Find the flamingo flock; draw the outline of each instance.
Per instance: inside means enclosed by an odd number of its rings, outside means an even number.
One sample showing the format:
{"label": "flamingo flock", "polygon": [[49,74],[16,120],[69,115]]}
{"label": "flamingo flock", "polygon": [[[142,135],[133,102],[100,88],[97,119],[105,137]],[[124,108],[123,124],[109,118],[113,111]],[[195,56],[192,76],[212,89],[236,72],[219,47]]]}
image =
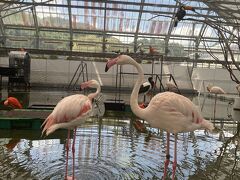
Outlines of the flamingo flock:
{"label": "flamingo flock", "polygon": [[[151,100],[146,108],[139,107],[138,102],[138,96],[143,83],[144,75],[142,66],[129,56],[125,55],[119,55],[118,57],[111,59],[106,63],[105,72],[107,72],[113,65],[131,65],[135,67],[138,73],[138,77],[131,94],[130,99],[130,104],[132,112],[138,117],[148,122],[151,127],[165,130],[167,133],[166,158],[164,164],[164,172],[163,179],[166,178],[168,166],[170,162],[170,133],[173,133],[175,138],[174,147],[174,156],[172,168],[172,179],[175,178],[177,163],[177,134],[183,132],[190,132],[199,129],[205,129],[211,132],[214,128],[213,124],[209,121],[204,119],[196,106],[186,97],[173,92],[164,92],[156,94]],[[65,179],[75,179],[74,167],[76,128],[85,122],[85,120],[89,117],[92,110],[92,100],[100,93],[101,89],[99,83],[95,80],[91,80],[81,84],[81,88],[85,88],[89,87],[96,88],[96,92],[92,93],[87,96],[79,94],[68,96],[63,99],[59,102],[51,113],[42,124],[43,129],[41,133],[47,136],[60,128],[68,129],[68,134],[66,146],[67,155],[66,160]],[[70,132],[73,128],[73,141],[72,145],[73,163],[73,169],[72,176],[68,176],[68,157]]]}
{"label": "flamingo flock", "polygon": [[[138,73],[138,77],[131,94],[130,99],[130,104],[132,112],[138,117],[148,122],[151,127],[165,130],[167,133],[166,158],[164,164],[164,172],[163,179],[165,179],[167,174],[167,169],[170,162],[170,133],[173,133],[175,138],[174,145],[174,157],[172,169],[172,179],[175,178],[177,163],[177,134],[183,132],[191,132],[200,129],[205,129],[211,132],[214,128],[213,124],[209,121],[204,119],[196,106],[186,97],[173,92],[164,92],[156,94],[149,103],[147,107],[141,108],[138,104],[138,96],[140,92],[146,94],[155,85],[151,77],[147,80],[150,82],[143,83],[144,75],[142,66],[135,61],[134,59],[127,55],[119,55],[118,57],[111,59],[106,63],[105,72],[107,72],[113,65],[131,65],[135,67]],[[78,126],[82,125],[89,116],[90,116],[93,109],[92,100],[98,96],[101,90],[100,84],[95,80],[91,80],[86,82],[85,82],[80,85],[81,89],[88,88],[96,88],[96,91],[86,96],[81,94],[77,94],[66,97],[59,101],[54,109],[42,124],[43,129],[41,134],[47,136],[59,129],[67,129],[68,131],[66,146],[66,156],[65,179],[75,179],[75,174],[74,170],[75,162],[75,150],[76,130]],[[68,161],[70,138],[70,131],[73,130],[73,140],[72,147],[73,167],[72,176],[68,176]],[[15,109],[17,108],[22,109],[21,103],[15,97],[10,97],[4,101],[4,106],[10,106]],[[208,85],[207,89],[210,93],[219,94],[225,94],[226,92],[220,87]],[[172,83],[168,82],[166,85],[170,90],[177,87]],[[145,130],[142,124],[136,123],[136,126],[140,129]],[[236,88],[240,96],[240,84],[236,84]]]}

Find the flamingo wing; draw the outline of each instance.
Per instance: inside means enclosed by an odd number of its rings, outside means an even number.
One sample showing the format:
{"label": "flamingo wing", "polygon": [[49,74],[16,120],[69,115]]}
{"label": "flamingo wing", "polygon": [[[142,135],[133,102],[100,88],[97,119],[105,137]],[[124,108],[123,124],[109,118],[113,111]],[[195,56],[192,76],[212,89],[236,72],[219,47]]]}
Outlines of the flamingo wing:
{"label": "flamingo wing", "polygon": [[[182,132],[191,129],[195,128],[199,128],[201,123],[203,119],[198,110],[196,106],[187,98],[181,95],[175,93],[169,92],[165,92],[157,95],[153,98],[147,108],[145,108],[149,110],[150,114],[154,114],[155,121],[152,121],[154,126],[158,128],[162,128],[170,132]],[[157,114],[153,112],[155,112],[160,112]],[[158,122],[161,121],[160,123]]]}
{"label": "flamingo wing", "polygon": [[68,122],[80,117],[84,117],[86,113],[90,111],[92,107],[91,100],[90,102],[89,98],[83,95],[71,95],[73,96],[69,96],[58,103],[53,112],[58,123],[63,122]]}
{"label": "flamingo wing", "polygon": [[92,109],[92,104],[88,97],[83,95],[73,95],[66,97],[60,101],[59,102],[56,106],[53,111],[47,118],[43,123],[42,126],[45,125],[43,131],[44,132],[50,127],[55,124],[66,123],[70,123],[76,120],[80,121],[84,119],[88,116]]}
{"label": "flamingo wing", "polygon": [[221,88],[217,86],[213,86],[210,90],[211,93],[220,94],[225,94],[225,91]]}

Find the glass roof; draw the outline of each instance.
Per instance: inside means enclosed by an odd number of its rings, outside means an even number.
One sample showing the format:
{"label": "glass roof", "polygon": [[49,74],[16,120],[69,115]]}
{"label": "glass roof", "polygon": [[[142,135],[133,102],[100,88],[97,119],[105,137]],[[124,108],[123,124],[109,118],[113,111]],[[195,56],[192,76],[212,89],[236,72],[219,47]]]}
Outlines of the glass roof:
{"label": "glass roof", "polygon": [[[226,38],[231,38],[231,43],[236,45],[238,41],[240,17],[239,10],[240,4],[240,0],[229,0],[225,1],[219,0],[190,0],[186,1],[170,0],[108,0],[104,1],[94,0],[20,0],[1,0],[0,7],[0,47],[20,47],[36,49],[45,49],[86,52],[107,52],[120,51],[124,52],[127,48],[132,52],[136,52],[139,43],[143,43],[142,50],[147,51],[149,45],[153,46],[161,53],[169,53],[165,51],[175,47],[180,48],[185,52],[178,55],[181,56],[187,56],[192,53],[192,49],[200,54],[205,51],[204,44],[216,49],[220,52],[222,48],[218,45],[219,37],[219,33],[215,27],[220,26],[227,30],[225,33]],[[195,12],[191,10],[185,10],[186,14],[183,20],[178,23],[177,27],[174,27],[175,15],[181,6],[190,6],[194,8]],[[176,54],[167,54],[176,56]]]}

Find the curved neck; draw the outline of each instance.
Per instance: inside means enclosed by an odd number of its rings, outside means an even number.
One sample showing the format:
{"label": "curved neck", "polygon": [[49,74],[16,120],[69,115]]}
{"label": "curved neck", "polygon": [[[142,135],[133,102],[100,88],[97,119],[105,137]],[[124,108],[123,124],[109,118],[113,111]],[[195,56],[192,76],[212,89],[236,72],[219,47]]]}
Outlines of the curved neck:
{"label": "curved neck", "polygon": [[131,94],[130,101],[130,105],[132,110],[134,114],[140,117],[143,117],[143,113],[144,109],[140,108],[138,104],[138,94],[140,87],[142,84],[144,77],[143,70],[141,66],[135,61],[131,61],[131,64],[136,67],[136,68],[138,72],[138,78],[135,84]]}
{"label": "curved neck", "polygon": [[92,93],[89,94],[88,97],[91,101],[93,99],[100,93],[101,89],[100,84],[97,88],[96,92]]}

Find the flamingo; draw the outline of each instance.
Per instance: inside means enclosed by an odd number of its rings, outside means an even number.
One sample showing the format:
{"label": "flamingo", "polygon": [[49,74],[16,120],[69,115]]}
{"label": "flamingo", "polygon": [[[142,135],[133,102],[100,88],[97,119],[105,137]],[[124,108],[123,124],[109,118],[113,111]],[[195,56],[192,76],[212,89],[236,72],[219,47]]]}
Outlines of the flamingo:
{"label": "flamingo", "polygon": [[[99,85],[98,81],[94,80],[90,80],[81,84],[80,87],[82,89],[89,87],[98,89],[95,91],[97,92],[91,93],[87,96],[80,94],[71,95],[64,98],[60,101],[58,103],[52,112],[46,119],[41,126],[45,126],[44,127],[42,131],[42,135],[45,134],[47,136],[52,133],[56,130],[61,128],[68,129],[68,134],[66,146],[67,153],[66,166],[66,170],[65,179],[74,179],[75,174],[74,173],[74,164],[75,148],[76,130],[77,126],[78,126],[84,123],[87,117],[88,118],[89,117],[91,113],[93,108],[92,105],[92,100],[100,93],[101,89],[100,85]],[[69,145],[70,133],[70,129],[73,129],[73,141],[72,145],[73,163],[73,172],[72,177],[68,175],[68,157]]]}
{"label": "flamingo", "polygon": [[215,120],[216,109],[217,95],[220,94],[226,94],[226,93],[222,88],[217,86],[213,86],[209,84],[207,87],[207,89],[210,93],[215,94],[214,110],[214,122]]}
{"label": "flamingo", "polygon": [[200,113],[197,108],[188,98],[176,93],[172,92],[165,92],[159,93],[152,98],[148,106],[143,109],[138,106],[138,92],[143,80],[144,75],[143,71],[142,66],[129,56],[125,55],[121,55],[117,57],[110,60],[106,63],[105,71],[107,72],[109,68],[116,64],[121,65],[129,64],[133,66],[137,69],[138,73],[138,78],[135,84],[130,97],[130,105],[132,110],[135,115],[147,121],[152,127],[161,129],[167,131],[167,136],[166,157],[164,165],[164,173],[163,178],[165,179],[167,172],[167,168],[169,164],[170,157],[169,152],[170,137],[170,133],[174,133],[175,138],[174,147],[174,156],[173,167],[172,180],[175,176],[176,167],[177,163],[177,133],[182,132],[186,132],[193,131],[199,129],[206,129],[211,131],[215,128],[212,123],[204,119]]}
{"label": "flamingo", "polygon": [[21,104],[17,98],[13,97],[9,97],[4,101],[4,105],[6,106],[10,106],[15,109],[22,109],[23,108]]}
{"label": "flamingo", "polygon": [[240,84],[237,84],[236,87],[237,90],[240,97]]}
{"label": "flamingo", "polygon": [[154,49],[150,44],[149,47],[149,54],[153,55],[154,54],[158,53],[155,47]]}
{"label": "flamingo", "polygon": [[217,94],[226,94],[226,93],[222,88],[217,86],[213,86],[209,84],[207,87],[207,89],[210,93]]}
{"label": "flamingo", "polygon": [[166,81],[166,86],[168,91],[173,91],[179,89],[177,87],[173,82],[169,81],[167,83]]}

